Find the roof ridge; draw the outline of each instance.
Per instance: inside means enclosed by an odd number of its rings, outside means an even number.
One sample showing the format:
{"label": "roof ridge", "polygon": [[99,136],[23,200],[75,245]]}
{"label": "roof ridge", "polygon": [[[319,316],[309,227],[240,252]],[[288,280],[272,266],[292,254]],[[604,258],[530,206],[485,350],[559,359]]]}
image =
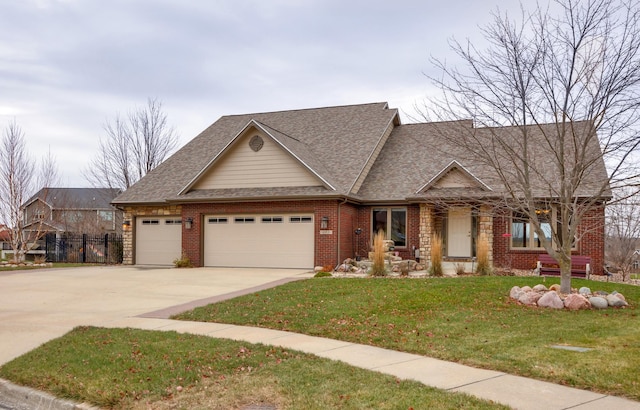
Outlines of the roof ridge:
{"label": "roof ridge", "polygon": [[225,115],[220,118],[243,117],[257,115],[272,114],[290,112],[299,112],[306,111],[321,110],[337,108],[343,108],[363,106],[379,105],[383,104],[388,107],[388,102],[379,101],[381,102],[364,103],[360,104],[349,104],[332,106],[314,107],[305,108],[299,109],[287,109],[272,111],[267,111],[250,113],[240,114],[235,114]]}

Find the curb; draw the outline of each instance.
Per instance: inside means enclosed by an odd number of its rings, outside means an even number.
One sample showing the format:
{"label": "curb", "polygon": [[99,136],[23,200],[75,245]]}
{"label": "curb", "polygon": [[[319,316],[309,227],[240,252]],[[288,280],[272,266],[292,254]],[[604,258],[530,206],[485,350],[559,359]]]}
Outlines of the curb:
{"label": "curb", "polygon": [[5,405],[9,405],[16,409],[36,409],[59,410],[99,410],[99,408],[86,403],[79,404],[68,400],[62,400],[50,394],[26,387],[14,384],[4,379],[0,379],[0,393],[1,403]]}

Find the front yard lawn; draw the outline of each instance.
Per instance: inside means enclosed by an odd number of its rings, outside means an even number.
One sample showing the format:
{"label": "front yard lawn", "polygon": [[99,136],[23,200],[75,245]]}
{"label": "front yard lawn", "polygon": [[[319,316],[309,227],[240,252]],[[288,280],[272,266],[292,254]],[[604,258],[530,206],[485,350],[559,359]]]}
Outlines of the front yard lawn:
{"label": "front yard lawn", "polygon": [[123,409],[240,409],[254,404],[254,408],[303,409],[406,409],[415,408],[458,409],[502,409],[507,408],[465,395],[450,393],[428,387],[416,382],[398,380],[394,377],[352,367],[342,363],[280,348],[171,332],[80,327],[61,338],[49,342],[1,367],[0,376],[21,384],[48,391],[59,397],[89,402],[104,408]]}
{"label": "front yard lawn", "polygon": [[[533,286],[544,279],[537,277],[462,277],[457,278],[405,279],[386,278],[350,279],[322,278],[300,281],[204,307],[179,315],[176,319],[229,323],[278,329],[371,345],[429,356],[473,366],[501,371],[609,394],[640,400],[640,321],[637,308],[640,297],[640,287],[615,283],[607,283],[573,279],[573,287],[589,286],[592,290],[617,291],[625,295],[631,307],[623,309],[561,311],[521,306],[507,297],[512,286]],[[555,349],[553,344],[591,348],[587,353]],[[559,278],[546,279],[546,286],[559,282]]]}

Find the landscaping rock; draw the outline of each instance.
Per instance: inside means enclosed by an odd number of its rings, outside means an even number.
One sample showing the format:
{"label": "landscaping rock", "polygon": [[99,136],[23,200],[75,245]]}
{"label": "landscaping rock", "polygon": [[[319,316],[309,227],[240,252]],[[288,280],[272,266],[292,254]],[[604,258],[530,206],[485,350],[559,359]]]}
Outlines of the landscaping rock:
{"label": "landscaping rock", "polygon": [[581,287],[578,291],[579,294],[585,296],[587,295],[591,295],[591,289],[587,287]]}
{"label": "landscaping rock", "polygon": [[510,291],[510,298],[518,300],[517,299],[524,293],[519,286],[513,286]]}
{"label": "landscaping rock", "polygon": [[605,291],[598,290],[593,293],[595,296],[602,296],[606,297],[609,293]]}
{"label": "landscaping rock", "polygon": [[628,306],[628,303],[616,295],[612,294],[610,294],[606,296],[606,300],[607,300],[609,306],[614,307],[623,307]]}
{"label": "landscaping rock", "polygon": [[323,267],[321,266],[316,266],[314,269],[314,273],[317,273],[323,270]]}
{"label": "landscaping rock", "polygon": [[556,292],[551,291],[545,293],[537,302],[537,306],[556,309],[564,309],[564,303]]}
{"label": "landscaping rock", "polygon": [[589,297],[589,301],[594,308],[599,309],[604,309],[608,308],[608,301],[603,297],[599,296]]}
{"label": "landscaping rock", "polygon": [[560,291],[561,287],[559,284],[554,284],[550,286],[549,289],[550,290],[558,292]]}
{"label": "landscaping rock", "polygon": [[518,299],[519,302],[526,305],[536,305],[536,304],[541,297],[543,295],[540,293],[532,291],[531,291],[529,292],[523,292],[521,296]]}
{"label": "landscaping rock", "polygon": [[613,295],[614,295],[623,300],[626,301],[626,299],[623,294],[616,292],[618,291],[614,291],[610,293]]}
{"label": "landscaping rock", "polygon": [[546,292],[548,289],[545,285],[541,284],[536,284],[532,289],[537,292]]}
{"label": "landscaping rock", "polygon": [[571,294],[566,296],[564,300],[564,304],[566,308],[570,310],[574,310],[589,309],[591,306],[588,299],[583,296],[579,294]]}

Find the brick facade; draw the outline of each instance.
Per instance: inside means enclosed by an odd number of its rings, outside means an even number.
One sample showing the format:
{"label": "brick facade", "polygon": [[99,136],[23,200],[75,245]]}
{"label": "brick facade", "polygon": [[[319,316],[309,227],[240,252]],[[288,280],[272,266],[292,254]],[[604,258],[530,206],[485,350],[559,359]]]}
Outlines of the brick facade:
{"label": "brick facade", "polygon": [[[495,266],[508,268],[529,270],[536,267],[538,255],[545,253],[544,249],[537,250],[527,249],[510,249],[510,238],[504,236],[509,232],[510,214],[506,211],[494,217],[493,229],[494,231],[493,244],[495,257],[494,262]],[[577,247],[573,254],[579,255],[590,256],[592,260],[591,267],[591,274],[603,275],[604,253],[604,225],[605,221],[604,212],[604,206],[599,206],[586,213],[578,230],[578,238]]]}
{"label": "brick facade", "polygon": [[[337,265],[347,258],[357,256],[366,257],[371,247],[372,235],[372,209],[383,206],[361,206],[337,200],[281,201],[234,203],[199,203],[159,207],[125,207],[124,219],[131,222],[131,226],[123,231],[124,243],[124,264],[134,264],[136,218],[143,216],[162,216],[181,215],[183,219],[192,218],[192,229],[182,229],[182,249],[195,266],[203,266],[204,216],[214,214],[309,213],[314,215],[315,266]],[[493,211],[491,207],[481,206],[477,212],[478,238],[493,238],[489,242],[489,257],[497,267],[520,269],[535,269],[537,258],[544,250],[523,250],[510,248],[510,238],[503,235],[509,232],[510,216],[508,212]],[[420,260],[429,262],[430,256],[430,243],[432,233],[442,228],[437,221],[435,208],[429,204],[407,205],[407,246],[395,248],[404,259],[414,259],[414,249],[419,249]],[[592,273],[602,275],[604,258],[604,206],[590,211],[583,219],[583,223],[579,230],[579,241],[576,253],[592,257]],[[322,217],[328,217],[327,229],[321,229]],[[355,232],[357,228],[361,229],[359,236]]]}

